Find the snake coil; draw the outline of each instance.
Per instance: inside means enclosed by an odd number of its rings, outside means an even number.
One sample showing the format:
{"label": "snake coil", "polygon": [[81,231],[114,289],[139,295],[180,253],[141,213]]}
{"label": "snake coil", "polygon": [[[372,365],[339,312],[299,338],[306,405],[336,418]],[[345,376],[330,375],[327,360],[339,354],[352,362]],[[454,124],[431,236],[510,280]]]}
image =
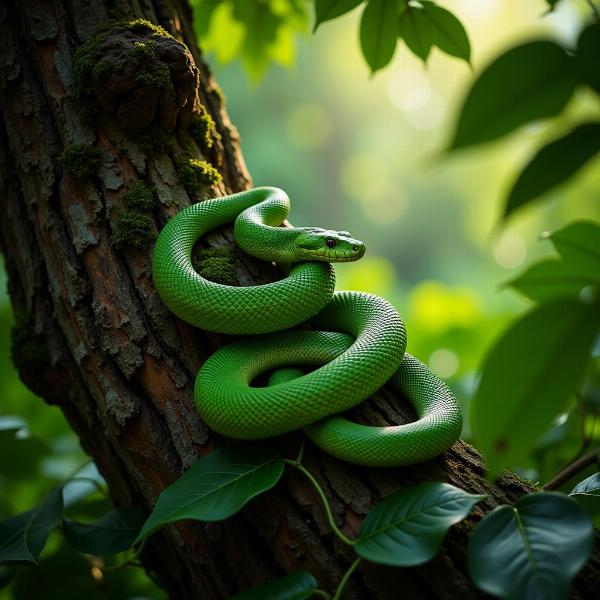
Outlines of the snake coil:
{"label": "snake coil", "polygon": [[[382,298],[363,292],[334,292],[335,276],[331,262],[346,262],[359,259],[365,252],[364,244],[347,233],[313,228],[279,228],[289,212],[289,197],[277,188],[262,187],[194,204],[178,212],[161,231],[154,250],[152,264],[154,285],[166,306],[185,321],[205,330],[245,336],[215,352],[201,367],[195,382],[195,402],[206,423],[219,433],[233,438],[254,439],[270,437],[301,428],[315,444],[334,456],[352,463],[373,466],[397,466],[422,462],[441,454],[458,439],[462,426],[462,412],[448,387],[421,362],[406,352],[406,328],[394,307]],[[265,285],[238,287],[219,284],[203,278],[192,268],[192,247],[206,232],[233,221],[236,242],[243,250],[259,258],[291,265],[288,276],[279,281]],[[413,405],[419,420],[398,426],[376,427],[354,423],[338,414],[368,398],[388,381],[403,393]],[[252,380],[266,371],[272,371],[268,387],[251,387]],[[309,319],[318,331],[287,331]]]}

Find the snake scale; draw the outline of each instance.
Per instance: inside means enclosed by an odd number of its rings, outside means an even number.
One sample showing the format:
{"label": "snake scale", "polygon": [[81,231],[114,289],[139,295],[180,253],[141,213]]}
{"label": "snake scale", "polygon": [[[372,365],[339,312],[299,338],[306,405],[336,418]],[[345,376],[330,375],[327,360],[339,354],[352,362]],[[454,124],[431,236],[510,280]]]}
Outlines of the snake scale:
{"label": "snake scale", "polygon": [[[361,259],[366,247],[348,233],[309,227],[280,227],[290,210],[289,198],[280,188],[260,187],[220,198],[206,200],[180,210],[162,229],[153,252],[152,270],[155,287],[166,306],[179,317],[200,329],[242,336],[213,354],[198,371],[194,391],[197,407],[205,422],[219,433],[236,439],[263,439],[301,428],[314,443],[335,457],[357,464],[382,467],[419,463],[441,454],[459,438],[462,425],[461,411],[449,388],[421,362],[406,352],[406,329],[393,305],[375,295],[354,291],[334,292],[335,277],[332,263]],[[192,249],[199,238],[211,230],[233,221],[235,241],[246,252],[258,258],[289,266],[288,276],[270,284],[242,287],[224,285],[204,279],[192,266]],[[363,401],[389,381],[413,403],[418,419],[406,425],[378,427],[354,423],[339,414]],[[267,387],[253,387],[252,383],[260,374],[272,371]],[[293,327],[309,320],[316,331],[288,331]]]}

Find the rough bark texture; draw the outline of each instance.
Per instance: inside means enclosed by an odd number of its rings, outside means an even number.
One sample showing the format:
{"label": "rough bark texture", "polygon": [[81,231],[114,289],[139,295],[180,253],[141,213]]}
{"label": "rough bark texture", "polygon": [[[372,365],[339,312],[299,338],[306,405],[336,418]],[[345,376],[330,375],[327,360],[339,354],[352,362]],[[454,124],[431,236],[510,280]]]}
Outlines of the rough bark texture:
{"label": "rough bark texture", "polygon": [[[153,289],[150,273],[151,243],[144,243],[146,233],[129,245],[119,215],[126,209],[124,195],[132,181],[141,179],[154,186],[159,202],[149,211],[151,236],[181,207],[202,198],[244,189],[251,184],[239,150],[237,133],[228,121],[220,93],[194,43],[189,10],[181,0],[110,1],[58,0],[11,0],[0,7],[0,178],[2,193],[0,240],[5,257],[13,306],[30,340],[17,359],[23,380],[50,404],[58,404],[107,481],[116,505],[151,508],[159,494],[201,455],[229,442],[208,431],[195,409],[191,393],[195,374],[206,357],[227,340],[222,336],[195,330],[166,311]],[[351,551],[330,534],[317,494],[299,472],[286,472],[281,483],[229,521],[205,525],[184,521],[153,536],[141,558],[173,598],[220,599],[300,567],[314,573],[323,589],[333,591],[352,559]],[[484,513],[500,503],[512,502],[530,488],[515,476],[505,475],[495,487],[485,484],[480,456],[469,446],[459,442],[443,458],[412,468],[382,470],[353,467],[307,447],[306,464],[327,492],[339,527],[350,536],[355,534],[363,516],[383,496],[400,487],[429,480],[451,482],[471,492],[490,494],[466,521],[452,528],[438,557],[420,568],[396,569],[363,564],[352,577],[345,599],[480,598],[466,572],[465,547],[469,532]],[[77,96],[73,53],[110,19],[142,17],[160,25],[188,46],[199,72],[198,99],[176,88],[159,95],[142,83],[124,90],[114,83],[119,102],[109,97]],[[391,391],[383,390],[378,397],[352,412],[363,421],[377,424],[396,423],[411,418],[410,411]],[[223,182],[210,186],[181,185],[176,162],[183,155],[209,161],[222,174]],[[181,47],[167,41],[155,59],[157,74],[167,64],[172,80],[189,87],[189,57]],[[168,136],[167,143],[149,148],[121,125],[150,101],[157,109],[137,116],[144,127],[153,120]],[[216,123],[211,145],[186,139],[190,109],[203,104]],[[243,285],[276,278],[272,267],[236,253],[236,275]],[[600,578],[600,560],[596,554],[576,581],[573,598],[593,598]],[[100,148],[80,172],[60,156],[72,145]],[[288,457],[295,456],[301,435],[294,433],[275,441]],[[214,234],[207,243],[215,247],[232,243],[229,230]],[[101,109],[81,110],[91,103],[102,103]],[[128,43],[135,42],[137,33],[128,32]]]}

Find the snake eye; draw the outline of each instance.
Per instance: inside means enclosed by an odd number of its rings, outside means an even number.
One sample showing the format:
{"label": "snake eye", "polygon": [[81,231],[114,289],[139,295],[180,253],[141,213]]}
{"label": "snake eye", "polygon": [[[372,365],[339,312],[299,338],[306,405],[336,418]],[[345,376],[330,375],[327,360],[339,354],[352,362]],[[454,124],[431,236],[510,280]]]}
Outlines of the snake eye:
{"label": "snake eye", "polygon": [[335,239],[331,238],[327,238],[326,241],[326,243],[327,247],[331,248],[335,247],[337,243]]}
{"label": "snake eye", "polygon": [[353,251],[358,251],[358,246],[354,246],[352,247]]}

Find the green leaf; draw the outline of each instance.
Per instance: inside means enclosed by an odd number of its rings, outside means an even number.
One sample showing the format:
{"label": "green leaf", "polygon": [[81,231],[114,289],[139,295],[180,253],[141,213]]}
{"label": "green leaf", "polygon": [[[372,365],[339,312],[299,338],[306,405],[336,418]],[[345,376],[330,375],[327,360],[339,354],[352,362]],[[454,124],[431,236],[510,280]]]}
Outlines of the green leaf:
{"label": "green leaf", "polygon": [[470,58],[471,50],[468,36],[460,20],[453,14],[447,10],[438,6],[432,2],[422,2],[424,17],[429,20],[431,27],[433,44],[449,55],[463,59],[470,64]]}
{"label": "green leaf", "polygon": [[417,5],[406,5],[398,19],[398,35],[406,44],[413,53],[424,61],[428,58],[434,39],[434,29],[431,21],[425,14],[425,7]]}
{"label": "green leaf", "polygon": [[578,80],[573,60],[561,46],[549,41],[534,41],[513,48],[492,62],[479,76],[468,93],[461,109],[459,119],[450,149],[462,148],[496,139],[531,121],[556,115],[562,111],[575,90]]}
{"label": "green leaf", "polygon": [[146,519],[143,511],[139,509],[123,508],[116,508],[109,512],[96,522],[89,524],[81,523],[68,519],[63,519],[63,530],[65,538],[71,546],[80,552],[97,556],[105,556],[121,552],[131,547],[138,535]]}
{"label": "green leaf", "polygon": [[371,510],[361,525],[358,538],[354,547],[357,554],[373,562],[395,566],[414,566],[428,561],[436,554],[448,529],[466,517],[476,503],[486,496],[473,495],[446,483],[426,483],[397,491],[388,496]]}
{"label": "green leaf", "polygon": [[63,509],[62,487],[58,486],[52,490],[40,505],[33,509],[10,518],[0,521],[0,562],[19,562],[31,564],[37,564],[41,552],[50,533],[61,521]]}
{"label": "green leaf", "polygon": [[387,65],[391,60],[395,51],[397,34],[397,5],[396,0],[369,0],[363,12],[360,27],[360,41],[363,54],[370,68],[373,73]]}
{"label": "green leaf", "polygon": [[321,23],[331,20],[349,12],[359,5],[364,0],[315,0],[316,23],[313,31],[315,31]]}
{"label": "green leaf", "polygon": [[263,584],[234,596],[231,600],[305,600],[311,598],[318,587],[317,582],[313,575],[305,571],[294,571],[282,578]]}
{"label": "green leaf", "polygon": [[193,23],[194,31],[198,39],[202,39],[209,31],[213,14],[218,5],[221,4],[222,0],[191,0],[190,5],[193,11]]}
{"label": "green leaf", "polygon": [[595,90],[596,92],[600,93],[600,70],[598,66],[600,63],[600,23],[595,23],[584,29],[579,38],[575,58],[581,79]]}
{"label": "green leaf", "polygon": [[579,126],[565,136],[550,143],[542,148],[526,166],[518,177],[509,194],[504,213],[505,218],[516,209],[530,202],[571,177],[600,151],[600,123],[587,123]]}
{"label": "green leaf", "polygon": [[570,224],[562,229],[556,231],[548,236],[565,262],[577,267],[578,272],[584,272],[595,278],[600,277],[600,227],[597,223],[590,221],[580,221]]}
{"label": "green leaf", "polygon": [[578,299],[583,289],[587,287],[600,284],[600,271],[594,278],[584,271],[580,272],[576,265],[553,259],[548,259],[535,264],[520,275],[506,284],[509,285],[536,302],[545,302],[560,298],[567,298]]}
{"label": "green leaf", "polygon": [[592,346],[600,325],[600,312],[597,306],[564,299],[536,307],[513,324],[500,338],[488,353],[484,361],[479,385],[472,403],[471,422],[476,445],[486,458],[490,477],[495,477],[501,469],[512,465],[532,448],[557,415],[564,411],[570,398],[582,381]]}
{"label": "green leaf", "polygon": [[559,600],[567,598],[571,581],[585,563],[592,549],[594,533],[591,521],[578,504],[563,494],[546,492],[526,495],[519,500],[514,507],[504,505],[495,509],[484,518],[472,534],[468,544],[467,554],[469,571],[474,582],[482,591],[504,598]]}
{"label": "green leaf", "polygon": [[582,481],[575,486],[569,495],[571,496],[582,495],[600,497],[600,471]]}
{"label": "green leaf", "polygon": [[204,521],[216,521],[226,519],[240,510],[246,503],[259,494],[273,487],[278,481],[283,473],[284,463],[276,450],[266,447],[254,447],[241,449],[219,449],[201,458],[174,483],[163,491],[136,541],[140,541],[164,525],[183,519],[192,519]]}

